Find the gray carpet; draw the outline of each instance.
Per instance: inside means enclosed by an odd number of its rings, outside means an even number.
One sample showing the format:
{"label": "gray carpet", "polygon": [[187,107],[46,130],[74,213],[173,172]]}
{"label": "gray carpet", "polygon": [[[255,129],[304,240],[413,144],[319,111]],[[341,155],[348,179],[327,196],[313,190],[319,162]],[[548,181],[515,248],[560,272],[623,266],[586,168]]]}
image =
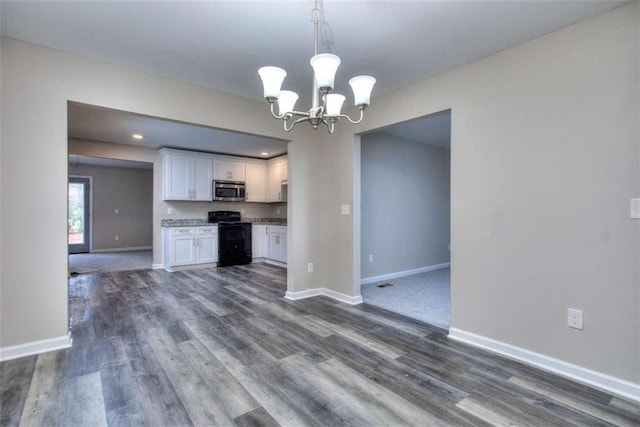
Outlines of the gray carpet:
{"label": "gray carpet", "polygon": [[[451,308],[450,297],[450,268],[446,268],[362,286],[361,291],[364,303],[368,304],[446,329],[449,329]],[[394,286],[378,287],[378,285],[390,282]]]}
{"label": "gray carpet", "polygon": [[123,271],[129,270],[150,269],[152,266],[152,250],[145,250],[143,251],[109,252],[101,253],[73,254],[69,255],[69,274],[82,274],[100,272]]}

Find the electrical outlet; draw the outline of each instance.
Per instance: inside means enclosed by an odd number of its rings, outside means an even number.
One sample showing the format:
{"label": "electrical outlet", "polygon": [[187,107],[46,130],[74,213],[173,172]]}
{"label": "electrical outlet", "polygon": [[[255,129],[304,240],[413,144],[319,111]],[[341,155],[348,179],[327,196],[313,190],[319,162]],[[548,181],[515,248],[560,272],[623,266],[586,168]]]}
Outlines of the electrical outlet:
{"label": "electrical outlet", "polygon": [[119,209],[115,208],[117,209],[114,209],[114,214],[118,215],[119,213]]}
{"label": "electrical outlet", "polygon": [[115,241],[119,241],[119,236],[117,235],[115,235],[114,238]]}
{"label": "electrical outlet", "polygon": [[308,265],[308,272],[311,273],[313,272],[314,266],[312,262],[309,262]]}
{"label": "electrical outlet", "polygon": [[369,263],[373,263],[374,258],[373,254],[369,254],[368,258],[369,262]]}
{"label": "electrical outlet", "polygon": [[241,215],[245,215],[245,210],[243,207],[241,210]]}
{"label": "electrical outlet", "polygon": [[349,215],[350,213],[350,205],[348,204],[345,204],[341,205],[341,214],[344,215]]}
{"label": "electrical outlet", "polygon": [[573,309],[569,308],[568,310],[567,325],[568,327],[580,330],[583,330],[583,310]]}
{"label": "electrical outlet", "polygon": [[167,210],[167,214],[172,215],[174,212],[173,208],[169,207]]}

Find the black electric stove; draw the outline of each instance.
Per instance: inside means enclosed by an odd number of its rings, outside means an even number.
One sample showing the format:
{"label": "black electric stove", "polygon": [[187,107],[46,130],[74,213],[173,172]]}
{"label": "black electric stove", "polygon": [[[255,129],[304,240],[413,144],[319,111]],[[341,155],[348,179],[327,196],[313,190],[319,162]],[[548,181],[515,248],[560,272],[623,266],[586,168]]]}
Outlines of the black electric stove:
{"label": "black electric stove", "polygon": [[248,222],[242,222],[240,212],[234,211],[212,211],[208,213],[208,222],[218,224],[218,267],[224,267],[228,266],[250,264],[252,260],[251,237],[252,224]]}

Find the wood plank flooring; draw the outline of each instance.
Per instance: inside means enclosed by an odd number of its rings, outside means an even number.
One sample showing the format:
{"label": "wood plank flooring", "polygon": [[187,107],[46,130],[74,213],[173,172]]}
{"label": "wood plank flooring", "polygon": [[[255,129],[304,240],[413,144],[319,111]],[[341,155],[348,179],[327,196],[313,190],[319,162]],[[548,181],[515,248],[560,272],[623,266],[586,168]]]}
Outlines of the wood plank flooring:
{"label": "wood plank flooring", "polygon": [[487,426],[640,426],[640,405],[447,339],[445,331],[369,306],[349,306],[321,296],[294,302],[284,299],[286,270],[263,264],[170,273],[158,269],[83,275],[69,279],[73,348],[1,363],[1,426],[192,426]]}

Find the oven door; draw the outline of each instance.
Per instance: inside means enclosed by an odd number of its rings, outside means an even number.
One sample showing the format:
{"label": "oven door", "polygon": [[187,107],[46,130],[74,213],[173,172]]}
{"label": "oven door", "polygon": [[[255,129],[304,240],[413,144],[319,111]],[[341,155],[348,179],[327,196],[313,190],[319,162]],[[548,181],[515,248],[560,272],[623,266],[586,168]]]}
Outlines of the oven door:
{"label": "oven door", "polygon": [[218,267],[222,267],[236,265],[250,264],[252,260],[251,239],[251,223],[219,223],[218,228],[219,251]]}

